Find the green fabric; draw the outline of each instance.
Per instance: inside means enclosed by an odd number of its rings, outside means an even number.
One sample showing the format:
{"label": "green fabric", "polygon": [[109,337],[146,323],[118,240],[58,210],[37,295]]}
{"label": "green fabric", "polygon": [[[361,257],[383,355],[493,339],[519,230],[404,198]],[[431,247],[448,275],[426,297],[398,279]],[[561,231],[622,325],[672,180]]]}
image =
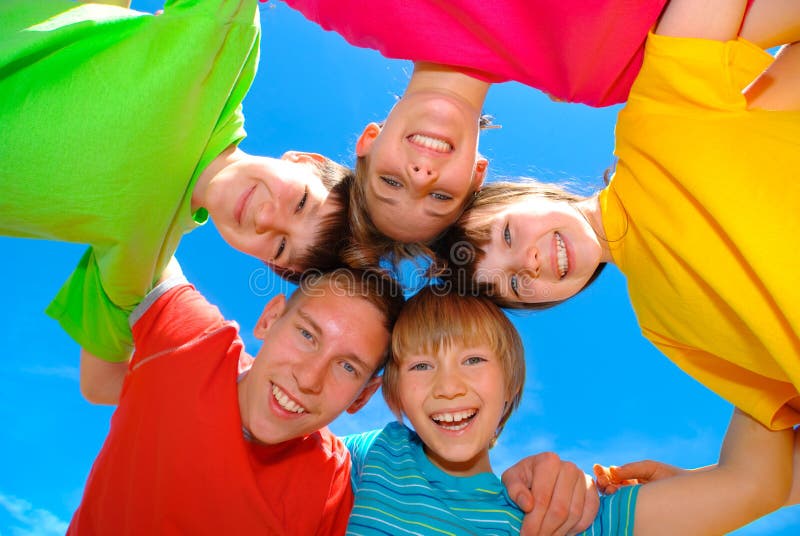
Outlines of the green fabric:
{"label": "green fabric", "polygon": [[204,209],[191,215],[190,198],[194,181],[211,160],[245,136],[241,104],[256,72],[260,33],[257,0],[203,0],[167,2],[164,13],[157,16],[109,6],[76,4],[65,0],[2,0],[0,6],[0,234],[84,243],[91,246],[47,311],[83,348],[109,361],[126,360],[132,346],[127,316],[152,286],[173,253],[182,235],[207,219]]}

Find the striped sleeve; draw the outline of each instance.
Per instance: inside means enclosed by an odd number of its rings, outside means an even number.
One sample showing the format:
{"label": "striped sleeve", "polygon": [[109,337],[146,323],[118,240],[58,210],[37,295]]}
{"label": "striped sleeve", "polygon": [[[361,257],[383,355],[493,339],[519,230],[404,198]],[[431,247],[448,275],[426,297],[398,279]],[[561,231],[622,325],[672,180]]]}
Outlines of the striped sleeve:
{"label": "striped sleeve", "polygon": [[377,429],[359,434],[352,434],[340,438],[350,453],[351,459],[351,485],[354,492],[358,489],[358,484],[363,471],[367,455],[381,430]]}
{"label": "striped sleeve", "polygon": [[581,534],[581,536],[633,536],[636,504],[640,485],[622,487],[614,494],[601,497],[600,509],[591,527]]}

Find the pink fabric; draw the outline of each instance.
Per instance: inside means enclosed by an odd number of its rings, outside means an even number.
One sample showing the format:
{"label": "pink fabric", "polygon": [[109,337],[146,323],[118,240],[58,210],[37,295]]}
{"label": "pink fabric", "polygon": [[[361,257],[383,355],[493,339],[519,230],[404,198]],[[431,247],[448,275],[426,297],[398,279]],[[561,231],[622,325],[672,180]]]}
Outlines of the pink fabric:
{"label": "pink fabric", "polygon": [[656,23],[666,0],[310,0],[286,0],[287,3],[324,28],[339,33],[352,45],[379,50],[385,57],[438,63],[476,71],[468,73],[491,82],[514,80],[541,90],[560,100],[584,103],[593,106],[605,106],[625,101],[641,64],[644,45],[648,30]]}

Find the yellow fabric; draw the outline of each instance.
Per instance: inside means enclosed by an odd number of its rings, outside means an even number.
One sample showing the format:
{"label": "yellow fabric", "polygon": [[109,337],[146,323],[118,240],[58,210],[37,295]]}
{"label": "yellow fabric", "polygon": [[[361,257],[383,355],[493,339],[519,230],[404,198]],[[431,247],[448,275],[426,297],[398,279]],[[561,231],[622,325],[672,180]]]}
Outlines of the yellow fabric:
{"label": "yellow fabric", "polygon": [[604,223],[616,265],[627,275],[630,297],[644,335],[683,370],[770,428],[779,429],[800,423],[800,414],[785,405],[799,394],[800,381],[800,112],[748,111],[741,91],[773,60],[771,56],[744,40],[724,42],[649,35],[644,65],[617,123],[617,169],[609,187],[600,194]]}

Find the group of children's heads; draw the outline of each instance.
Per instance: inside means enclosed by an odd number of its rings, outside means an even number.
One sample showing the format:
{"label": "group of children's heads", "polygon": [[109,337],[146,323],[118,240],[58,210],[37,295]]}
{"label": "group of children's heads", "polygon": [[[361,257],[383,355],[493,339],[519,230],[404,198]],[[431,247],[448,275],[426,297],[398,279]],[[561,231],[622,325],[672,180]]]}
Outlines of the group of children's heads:
{"label": "group of children's heads", "polygon": [[406,418],[420,437],[430,461],[453,475],[469,475],[492,470],[487,455],[521,398],[525,375],[524,351],[520,336],[502,310],[485,297],[463,295],[439,286],[426,286],[406,302],[399,284],[384,272],[343,269],[304,278],[292,297],[276,296],[267,304],[255,328],[255,335],[264,343],[240,382],[239,399],[243,425],[255,439],[271,445],[300,437],[324,427],[344,411],[355,412],[363,406],[382,383],[384,396],[391,410],[401,419]]}

